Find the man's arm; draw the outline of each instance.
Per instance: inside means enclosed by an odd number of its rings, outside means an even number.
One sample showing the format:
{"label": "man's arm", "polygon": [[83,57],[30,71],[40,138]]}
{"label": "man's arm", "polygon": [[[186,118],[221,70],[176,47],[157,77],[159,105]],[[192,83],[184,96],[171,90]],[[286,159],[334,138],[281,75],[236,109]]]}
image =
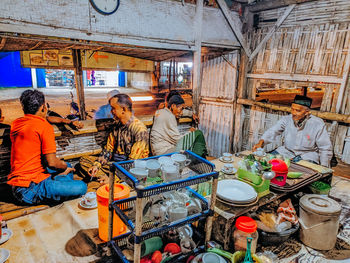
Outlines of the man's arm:
{"label": "man's arm", "polygon": [[137,159],[144,158],[148,157],[149,153],[149,135],[147,129],[145,128],[146,129],[141,131],[135,136],[136,140],[133,145],[130,152],[129,159]]}
{"label": "man's arm", "polygon": [[45,159],[47,164],[50,169],[61,171],[65,171],[67,169],[67,165],[64,161],[57,158],[56,153],[51,153],[47,154],[44,154]]}
{"label": "man's arm", "polygon": [[95,177],[97,174],[99,169],[111,159],[114,150],[115,138],[113,134],[113,132],[111,132],[108,137],[106,146],[105,146],[100,155],[97,161],[89,168],[88,172],[91,177]]}
{"label": "man's arm", "polygon": [[273,142],[276,138],[277,136],[281,135],[284,131],[286,126],[287,118],[288,117],[282,117],[278,122],[266,131],[265,132],[261,138],[261,139],[257,144],[253,146],[253,150],[254,152],[257,148],[261,148],[265,146],[263,145]]}
{"label": "man's arm", "polygon": [[332,148],[332,144],[329,136],[325,126],[324,124],[321,130],[316,139],[316,144],[319,150],[320,162],[320,163],[322,166],[329,167],[330,165],[330,161],[332,157],[333,153]]}
{"label": "man's arm", "polygon": [[54,124],[65,124],[72,125],[77,128],[80,129],[84,127],[84,124],[80,121],[74,121],[67,119],[54,116],[47,116],[46,118],[49,123]]}

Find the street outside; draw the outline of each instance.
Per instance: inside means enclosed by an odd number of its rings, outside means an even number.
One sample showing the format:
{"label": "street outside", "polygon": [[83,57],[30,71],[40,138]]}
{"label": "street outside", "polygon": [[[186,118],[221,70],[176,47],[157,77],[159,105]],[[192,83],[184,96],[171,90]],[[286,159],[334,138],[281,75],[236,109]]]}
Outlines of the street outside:
{"label": "street outside", "polygon": [[[23,112],[19,100],[21,93],[28,88],[11,88],[7,89],[0,89],[0,107],[1,107],[3,116],[5,117],[4,122],[6,124],[11,124],[12,121],[19,117],[23,116]],[[58,113],[63,116],[70,114],[70,107],[71,97],[70,92],[72,92],[74,96],[74,101],[77,102],[76,90],[68,88],[39,88],[38,90],[42,91],[45,95],[46,101],[50,105],[50,109]],[[132,88],[122,88],[118,87],[117,89],[122,93],[126,93],[133,97],[140,96],[153,96],[153,101],[145,101],[135,102],[133,107],[136,116],[143,115],[153,115],[156,109],[158,104],[161,100],[160,98],[157,99],[155,95],[148,91]],[[116,88],[89,88],[84,89],[85,95],[85,104],[87,112],[93,117],[93,111],[98,109],[102,105],[107,104],[107,93]]]}

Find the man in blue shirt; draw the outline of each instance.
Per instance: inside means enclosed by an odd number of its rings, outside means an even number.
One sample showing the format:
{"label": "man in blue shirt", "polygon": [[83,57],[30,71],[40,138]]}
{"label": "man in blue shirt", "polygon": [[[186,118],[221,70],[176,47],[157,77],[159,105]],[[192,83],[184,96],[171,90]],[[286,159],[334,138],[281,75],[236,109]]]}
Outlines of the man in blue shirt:
{"label": "man in blue shirt", "polygon": [[[102,106],[95,112],[94,119],[104,119],[113,118],[113,116],[111,112],[111,105],[108,103],[107,104]],[[120,93],[117,89],[115,89],[107,93],[107,98],[109,103],[109,101],[110,99],[116,95]]]}

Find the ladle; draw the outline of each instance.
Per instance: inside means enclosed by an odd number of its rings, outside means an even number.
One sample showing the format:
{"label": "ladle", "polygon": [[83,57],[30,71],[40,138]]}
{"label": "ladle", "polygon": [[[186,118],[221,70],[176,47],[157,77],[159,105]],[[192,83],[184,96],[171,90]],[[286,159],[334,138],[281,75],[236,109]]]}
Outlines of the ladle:
{"label": "ladle", "polygon": [[264,180],[270,180],[274,178],[276,174],[274,173],[276,172],[270,171],[266,172],[263,172],[262,177]]}

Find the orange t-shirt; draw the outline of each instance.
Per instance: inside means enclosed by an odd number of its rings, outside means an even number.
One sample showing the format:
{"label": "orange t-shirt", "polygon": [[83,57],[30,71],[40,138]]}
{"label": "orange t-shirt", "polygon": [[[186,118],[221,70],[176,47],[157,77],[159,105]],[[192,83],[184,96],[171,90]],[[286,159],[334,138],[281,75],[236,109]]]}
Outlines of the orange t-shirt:
{"label": "orange t-shirt", "polygon": [[39,183],[49,177],[51,174],[46,173],[42,162],[43,154],[56,153],[56,148],[55,137],[53,128],[45,119],[35,115],[26,114],[25,116],[17,119],[12,123],[11,128],[10,136],[12,144],[11,153],[11,173],[8,177],[8,184],[15,186],[28,187],[31,182]]}

